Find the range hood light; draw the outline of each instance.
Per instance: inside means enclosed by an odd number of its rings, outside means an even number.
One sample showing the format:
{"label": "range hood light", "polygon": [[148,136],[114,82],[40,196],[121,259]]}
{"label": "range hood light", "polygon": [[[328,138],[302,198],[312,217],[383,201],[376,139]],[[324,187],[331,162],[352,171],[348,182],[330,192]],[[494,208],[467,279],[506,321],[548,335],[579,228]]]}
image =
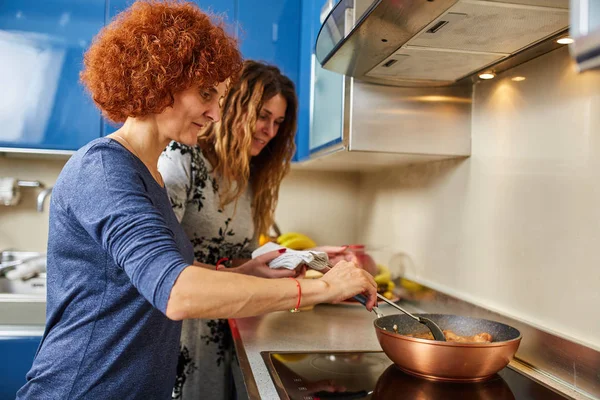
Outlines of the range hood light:
{"label": "range hood light", "polygon": [[479,74],[479,78],[482,79],[487,80],[495,78],[495,74],[492,72],[487,72]]}
{"label": "range hood light", "polygon": [[516,76],[511,79],[511,80],[516,82],[520,82],[526,80],[526,78],[522,76]]}
{"label": "range hood light", "polygon": [[574,43],[574,39],[571,38],[571,37],[565,36],[567,37],[559,38],[560,39],[556,40],[556,43],[566,45],[566,44],[570,44]]}

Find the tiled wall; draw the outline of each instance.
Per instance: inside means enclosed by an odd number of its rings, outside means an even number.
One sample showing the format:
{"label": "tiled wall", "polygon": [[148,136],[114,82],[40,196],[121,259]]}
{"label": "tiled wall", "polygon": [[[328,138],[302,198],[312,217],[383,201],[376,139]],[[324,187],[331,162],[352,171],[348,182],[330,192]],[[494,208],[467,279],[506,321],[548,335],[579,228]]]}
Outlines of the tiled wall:
{"label": "tiled wall", "polygon": [[[408,274],[447,292],[600,348],[600,168],[600,71],[576,75],[565,47],[518,67],[490,81],[478,83],[475,88],[472,139],[472,156],[468,159],[417,165],[388,171],[363,174],[360,181],[361,206],[359,240],[408,254],[413,263],[405,263]],[[526,80],[515,82],[511,78],[522,75]]]}

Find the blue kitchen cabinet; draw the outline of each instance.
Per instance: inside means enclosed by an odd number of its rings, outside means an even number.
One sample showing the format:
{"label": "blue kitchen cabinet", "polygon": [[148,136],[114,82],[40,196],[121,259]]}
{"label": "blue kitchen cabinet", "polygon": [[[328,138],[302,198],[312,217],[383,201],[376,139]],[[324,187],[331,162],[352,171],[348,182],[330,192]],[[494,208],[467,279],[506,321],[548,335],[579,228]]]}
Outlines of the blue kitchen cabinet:
{"label": "blue kitchen cabinet", "polygon": [[315,46],[321,27],[320,16],[325,0],[304,0],[303,5],[303,40],[308,42],[303,45],[302,52],[304,58],[301,62],[302,86],[307,87],[312,91],[303,95],[307,104],[305,113],[309,113],[308,132],[303,139],[310,155],[342,141],[344,86],[344,76],[322,68],[315,55]]}
{"label": "blue kitchen cabinet", "polygon": [[38,347],[41,340],[41,336],[21,337],[0,336],[0,353],[2,356],[0,359],[0,399],[14,399],[18,390],[26,381],[25,377],[31,366]]}
{"label": "blue kitchen cabinet", "polygon": [[237,0],[238,5],[237,14],[237,34],[240,44],[240,48],[244,58],[267,62],[278,66],[282,72],[298,85],[299,64],[300,24],[301,2],[297,0],[262,0],[258,2],[254,0]]}
{"label": "blue kitchen cabinet", "polygon": [[298,129],[296,137],[296,153],[293,161],[301,161],[307,159],[310,154],[310,138],[312,107],[312,74],[313,52],[319,22],[317,1],[313,0],[303,0],[300,17],[301,24],[300,29],[299,60],[299,84],[297,90],[299,99],[298,122]]}
{"label": "blue kitchen cabinet", "polygon": [[237,0],[237,35],[244,58],[265,62],[275,65],[294,82],[299,98],[298,128],[296,141],[297,151],[294,160],[297,161],[303,158],[307,151],[303,137],[308,132],[306,122],[309,116],[302,111],[303,107],[301,93],[305,89],[301,80],[301,17],[303,0],[263,0],[259,2],[251,0]]}
{"label": "blue kitchen cabinet", "polygon": [[299,127],[296,140],[297,150],[295,161],[301,161],[309,158],[311,154],[342,141],[344,80],[343,76],[324,69],[320,65],[315,56],[315,46],[321,26],[320,15],[325,0],[303,0],[301,14],[301,28],[299,70]]}
{"label": "blue kitchen cabinet", "polygon": [[32,0],[2,0],[0,4],[0,53],[2,57],[0,80],[2,91],[0,98],[0,147],[15,149],[75,150],[91,140],[100,136],[101,118],[93,102],[79,82],[79,73],[82,67],[82,58],[92,39],[104,24],[105,0],[50,0],[46,1]]}
{"label": "blue kitchen cabinet", "polygon": [[[237,0],[191,0],[195,3],[204,11],[212,15],[217,19],[222,18],[227,30],[230,34],[235,35],[235,28],[234,28],[236,4]],[[129,7],[135,0],[106,0],[108,6],[108,10],[105,23],[109,23],[115,15]],[[122,124],[117,124],[104,119],[103,118],[102,135],[105,136],[117,130]]]}

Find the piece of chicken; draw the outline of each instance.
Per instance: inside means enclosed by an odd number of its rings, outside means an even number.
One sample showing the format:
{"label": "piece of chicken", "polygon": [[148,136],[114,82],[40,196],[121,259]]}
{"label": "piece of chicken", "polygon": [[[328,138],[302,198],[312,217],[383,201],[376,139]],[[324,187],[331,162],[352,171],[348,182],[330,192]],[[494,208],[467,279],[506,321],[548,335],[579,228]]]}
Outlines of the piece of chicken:
{"label": "piece of chicken", "polygon": [[[463,336],[455,334],[452,330],[444,330],[443,332],[447,342],[468,343],[488,343],[492,342],[492,337],[489,333],[485,332],[479,333],[472,336]],[[407,336],[424,339],[435,340],[431,332],[427,332],[427,333],[408,335]]]}

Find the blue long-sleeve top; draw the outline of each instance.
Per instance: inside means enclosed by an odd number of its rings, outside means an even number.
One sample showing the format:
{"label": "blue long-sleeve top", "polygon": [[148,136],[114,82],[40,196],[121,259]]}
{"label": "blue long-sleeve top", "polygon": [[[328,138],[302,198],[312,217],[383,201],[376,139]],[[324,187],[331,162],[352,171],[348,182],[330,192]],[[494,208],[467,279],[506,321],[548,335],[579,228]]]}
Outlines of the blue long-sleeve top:
{"label": "blue long-sleeve top", "polygon": [[170,292],[181,271],[193,262],[193,248],[174,215],[165,189],[158,184],[142,162],[116,141],[108,138],[101,138],[91,142],[72,156],[63,169],[54,188],[51,202],[47,262],[47,312],[45,332],[26,383],[17,394],[17,399],[170,399],[176,373],[181,323],[169,320],[165,315]]}

